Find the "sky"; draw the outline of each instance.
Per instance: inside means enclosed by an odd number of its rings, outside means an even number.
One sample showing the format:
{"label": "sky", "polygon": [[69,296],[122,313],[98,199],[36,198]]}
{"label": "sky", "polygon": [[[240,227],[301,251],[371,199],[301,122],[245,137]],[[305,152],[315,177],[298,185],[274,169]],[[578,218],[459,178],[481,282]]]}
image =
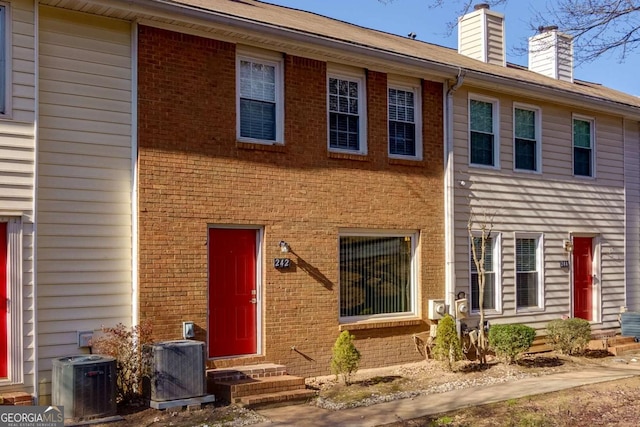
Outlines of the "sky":
{"label": "sky", "polygon": [[[457,49],[457,28],[450,33],[448,25],[456,20],[461,2],[451,1],[452,6],[433,9],[427,7],[429,0],[394,0],[384,3],[377,0],[262,0],[269,3],[305,10],[365,27],[402,36],[414,32],[417,40]],[[600,84],[627,93],[640,96],[640,51],[629,54],[622,63],[618,54],[603,57],[593,62],[576,66],[574,70],[574,78]],[[492,9],[505,14],[507,62],[527,66],[528,59],[526,54],[519,50],[526,46],[528,38],[536,33],[531,28],[530,22],[536,11],[545,11],[547,0],[536,0],[531,1],[513,0]]]}

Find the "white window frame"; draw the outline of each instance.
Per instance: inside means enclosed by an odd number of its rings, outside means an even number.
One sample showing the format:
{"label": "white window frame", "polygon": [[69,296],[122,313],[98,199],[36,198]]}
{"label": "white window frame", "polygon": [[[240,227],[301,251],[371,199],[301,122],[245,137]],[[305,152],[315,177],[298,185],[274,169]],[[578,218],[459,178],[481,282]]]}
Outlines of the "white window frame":
{"label": "white window frame", "polygon": [[[468,121],[468,162],[469,166],[480,168],[496,169],[500,170],[500,133],[499,135],[500,110],[499,99],[489,97],[482,95],[470,93],[469,92],[467,105]],[[493,143],[493,165],[488,165],[477,163],[472,163],[471,158],[472,158],[471,125],[471,100],[488,103],[492,105],[492,128],[494,138]]]}
{"label": "white window frame", "polygon": [[[327,72],[326,88],[327,116],[327,147],[329,152],[366,155],[368,151],[367,144],[367,109],[366,86],[366,76],[363,70],[358,72],[354,70],[334,67]],[[359,150],[354,150],[331,147],[330,116],[331,116],[329,83],[332,78],[358,83],[358,106],[359,140]]]}
{"label": "white window frame", "polygon": [[[284,145],[284,62],[281,54],[278,53],[246,48],[239,48],[236,54],[236,128],[237,140],[241,142],[253,143],[271,145]],[[276,131],[274,140],[268,140],[246,137],[241,137],[241,107],[240,109],[241,93],[240,79],[241,71],[241,60],[273,66],[275,70],[275,123]]]}
{"label": "white window frame", "polygon": [[22,256],[23,244],[23,228],[22,217],[8,217],[0,216],[0,222],[7,223],[7,281],[6,285],[9,310],[7,326],[7,341],[8,356],[7,360],[8,378],[0,378],[0,386],[12,384],[22,384],[24,380],[23,328],[23,260]]}
{"label": "white window frame", "polygon": [[[542,128],[542,111],[540,107],[519,103],[514,103],[513,108],[513,169],[518,172],[525,173],[535,173],[539,174],[542,173],[542,140],[541,136]],[[527,169],[520,169],[516,167],[516,160],[517,156],[516,149],[516,116],[515,109],[533,111],[535,114],[535,142],[536,146],[535,148],[536,162],[535,169],[531,170]]]}
{"label": "white window frame", "polygon": [[[518,312],[528,312],[544,310],[544,235],[539,233],[515,233],[513,242],[514,246],[513,250],[514,258],[514,298],[516,310]],[[538,302],[537,306],[521,307],[518,305],[517,286],[518,288],[517,276],[518,272],[517,267],[517,248],[516,241],[519,239],[537,239],[536,252],[536,271],[538,272],[537,295]]]}
{"label": "white window frame", "polygon": [[402,230],[398,231],[388,230],[355,230],[349,229],[340,231],[339,235],[337,253],[338,251],[338,271],[340,268],[340,238],[357,236],[366,237],[410,237],[412,254],[410,267],[411,285],[410,289],[411,295],[410,310],[402,313],[393,313],[377,314],[362,316],[354,316],[342,317],[340,314],[340,289],[338,292],[338,316],[340,324],[346,324],[364,321],[387,320],[395,320],[411,318],[415,318],[419,316],[419,305],[418,303],[420,299],[418,285],[419,251],[419,243],[420,233],[416,230]]}
{"label": "white window frame", "polygon": [[[577,178],[582,179],[596,179],[596,173],[596,121],[594,117],[586,116],[578,114],[573,114],[571,122],[572,150],[571,154],[572,156],[572,175]],[[591,167],[591,175],[575,175],[575,138],[574,125],[576,120],[583,121],[590,123],[590,129],[591,151],[590,155]]]}
{"label": "white window frame", "polygon": [[2,86],[2,93],[0,93],[0,98],[4,106],[0,105],[0,118],[11,118],[12,114],[12,51],[12,10],[9,2],[0,1],[0,7],[4,9],[4,16],[0,15],[0,19],[3,19],[0,35],[2,38],[0,41],[0,72],[5,73],[0,78],[0,86]]}
{"label": "white window frame", "polygon": [[[414,120],[415,132],[414,136],[415,142],[415,155],[411,156],[409,155],[391,154],[391,143],[389,129],[390,118],[387,115],[388,149],[388,154],[390,158],[413,160],[423,160],[423,145],[422,122],[422,87],[420,81],[404,81],[397,78],[388,78],[387,97],[391,89],[413,93],[414,99]],[[387,98],[387,111],[388,111],[390,100]]]}
{"label": "white window frame", "polygon": [[[493,232],[490,237],[493,239],[492,256],[494,263],[493,269],[495,277],[494,280],[495,285],[494,296],[494,309],[485,309],[485,314],[502,314],[502,261],[501,257],[502,249],[502,233]],[[469,236],[468,243],[467,257],[469,261],[468,268],[469,275],[468,286],[468,294],[469,306],[473,307],[472,295],[473,297],[472,286],[473,262],[471,241]],[[480,232],[471,231],[474,238],[478,238],[482,237]],[[476,310],[471,308],[471,314],[479,314],[479,308]]]}

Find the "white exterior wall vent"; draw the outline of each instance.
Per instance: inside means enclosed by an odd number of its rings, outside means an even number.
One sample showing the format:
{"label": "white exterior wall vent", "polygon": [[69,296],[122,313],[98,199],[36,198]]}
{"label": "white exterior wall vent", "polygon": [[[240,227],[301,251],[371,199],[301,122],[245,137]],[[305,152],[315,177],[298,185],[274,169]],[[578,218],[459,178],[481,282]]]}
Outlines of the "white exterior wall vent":
{"label": "white exterior wall vent", "polygon": [[506,66],[504,15],[500,13],[490,10],[488,5],[484,3],[475,6],[473,11],[463,16],[458,19],[458,53],[483,62],[502,66]]}
{"label": "white exterior wall vent", "polygon": [[556,79],[571,82],[573,82],[573,40],[572,36],[559,32],[557,26],[539,27],[539,33],[529,38],[529,70]]}

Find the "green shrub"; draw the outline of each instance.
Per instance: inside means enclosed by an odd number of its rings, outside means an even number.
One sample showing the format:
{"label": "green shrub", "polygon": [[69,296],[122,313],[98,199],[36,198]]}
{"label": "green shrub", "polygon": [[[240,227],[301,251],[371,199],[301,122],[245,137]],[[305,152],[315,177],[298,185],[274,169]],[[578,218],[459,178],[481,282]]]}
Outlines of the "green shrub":
{"label": "green shrub", "polygon": [[492,325],[489,330],[489,339],[490,347],[498,357],[503,358],[510,364],[514,362],[518,356],[528,350],[535,338],[536,334],[535,329],[525,325],[519,324],[506,324],[502,325]]}
{"label": "green shrub", "polygon": [[460,342],[453,317],[448,314],[438,321],[435,344],[433,352],[434,356],[437,360],[446,361],[448,365],[449,370],[451,370],[454,362],[462,359],[462,354]]}
{"label": "green shrub", "polygon": [[338,337],[333,347],[333,356],[331,362],[331,370],[336,376],[341,375],[345,385],[349,385],[352,373],[357,372],[361,355],[353,343],[355,337],[345,330]]}
{"label": "green shrub", "polygon": [[571,318],[567,319],[559,319],[549,322],[546,327],[547,331],[547,343],[552,349],[563,354],[571,355],[583,352],[587,346],[591,338],[591,328],[590,324],[587,320],[576,318]]}

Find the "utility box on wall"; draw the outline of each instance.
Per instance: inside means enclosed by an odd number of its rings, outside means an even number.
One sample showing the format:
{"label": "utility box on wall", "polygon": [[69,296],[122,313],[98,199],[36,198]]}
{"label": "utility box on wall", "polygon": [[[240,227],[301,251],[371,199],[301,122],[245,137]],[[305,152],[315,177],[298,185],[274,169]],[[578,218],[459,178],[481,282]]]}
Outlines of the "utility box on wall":
{"label": "utility box on wall", "polygon": [[116,390],[116,363],[115,358],[109,356],[95,355],[79,355],[60,358],[52,360],[52,404],[64,407],[65,418],[81,420],[87,420],[117,415]]}
{"label": "utility box on wall", "polygon": [[428,318],[431,320],[437,320],[442,318],[446,313],[446,307],[445,300],[441,299],[429,299],[428,302]]}
{"label": "utility box on wall", "polygon": [[198,397],[206,394],[205,355],[205,343],[200,341],[186,340],[176,340],[151,344],[144,347],[149,364],[143,383],[145,396],[152,401],[166,401]]}

